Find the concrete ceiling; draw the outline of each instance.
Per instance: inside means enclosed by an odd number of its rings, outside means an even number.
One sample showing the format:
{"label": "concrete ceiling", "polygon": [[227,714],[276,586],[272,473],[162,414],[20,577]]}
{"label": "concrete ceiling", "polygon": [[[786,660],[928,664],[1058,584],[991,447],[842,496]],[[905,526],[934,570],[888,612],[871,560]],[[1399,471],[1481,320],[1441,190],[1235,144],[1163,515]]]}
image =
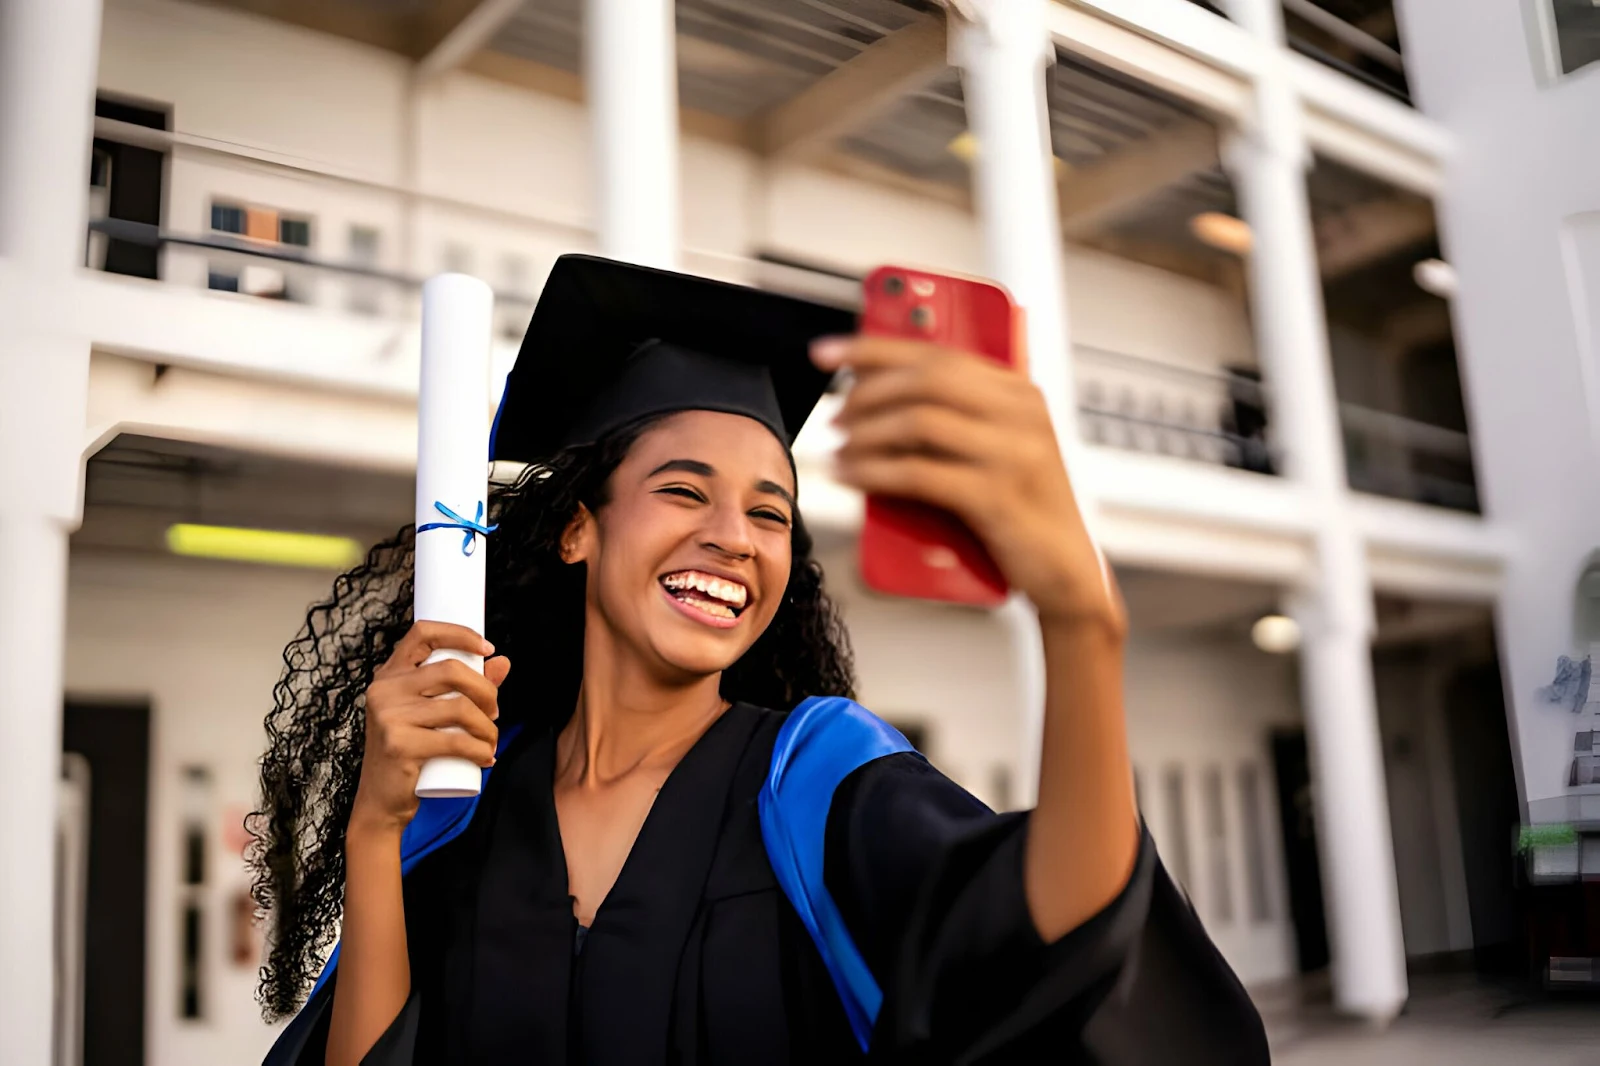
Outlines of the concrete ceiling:
{"label": "concrete ceiling", "polygon": [[86,475],[84,521],[73,537],[73,547],[151,552],[164,551],[164,534],[170,523],[187,522],[344,535],[367,544],[387,536],[412,519],[414,483],[410,477],[308,462],[300,462],[177,441],[122,434],[89,461]]}
{"label": "concrete ceiling", "polygon": [[[941,9],[931,0],[676,0],[681,126],[694,135],[723,139],[772,157],[797,158],[963,206],[970,205],[969,164],[955,148],[967,129],[960,77],[947,63]],[[1046,82],[1052,144],[1059,161],[1061,212],[1065,233],[1072,241],[1192,277],[1244,296],[1245,282],[1239,256],[1202,243],[1191,233],[1190,221],[1202,213],[1241,214],[1231,182],[1219,162],[1219,122],[1183,99],[1066,51],[1059,51]],[[418,58],[420,71],[436,74],[455,65],[539,91],[582,99],[583,0],[211,0],[218,3],[365,40]],[[1326,276],[1352,276],[1392,255],[1426,249],[1434,234],[1430,204],[1327,160],[1320,160],[1307,179]],[[1329,11],[1382,28],[1385,0],[1325,0]]]}

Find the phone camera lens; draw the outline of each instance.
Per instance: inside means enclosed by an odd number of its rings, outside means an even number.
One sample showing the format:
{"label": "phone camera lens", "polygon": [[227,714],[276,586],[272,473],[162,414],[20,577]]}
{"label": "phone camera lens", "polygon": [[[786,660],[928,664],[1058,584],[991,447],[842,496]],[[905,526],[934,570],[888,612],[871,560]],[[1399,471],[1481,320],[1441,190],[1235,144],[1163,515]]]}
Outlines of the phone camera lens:
{"label": "phone camera lens", "polygon": [[913,326],[922,330],[927,330],[932,328],[934,321],[933,309],[925,305],[917,305],[910,311],[910,321]]}
{"label": "phone camera lens", "polygon": [[884,279],[883,285],[883,289],[886,294],[890,296],[898,296],[905,290],[905,281],[900,275],[891,275]]}

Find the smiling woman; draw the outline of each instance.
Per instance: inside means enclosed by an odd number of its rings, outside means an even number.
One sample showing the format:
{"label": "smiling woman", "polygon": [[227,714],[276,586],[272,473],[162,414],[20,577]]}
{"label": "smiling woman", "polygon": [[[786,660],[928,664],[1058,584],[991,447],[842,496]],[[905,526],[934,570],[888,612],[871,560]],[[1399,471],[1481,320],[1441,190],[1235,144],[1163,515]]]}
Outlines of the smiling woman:
{"label": "smiling woman", "polygon": [[[807,358],[813,340],[851,327],[840,312],[750,290],[582,257],[565,257],[551,273],[502,403],[493,457],[533,464],[491,500],[485,635],[410,618],[409,528],[340,579],[285,656],[255,822],[257,893],[275,931],[261,994],[270,1015],[294,1014],[268,1063],[794,1063],[1079,1058],[1118,1063],[1266,1061],[1259,1019],[1139,832],[1120,719],[1121,617],[1082,534],[1042,402],[1027,383],[958,352],[840,342]],[[841,362],[857,371],[843,462],[865,486],[910,460],[922,499],[958,510],[1039,608],[1052,690],[1038,811],[998,817],[932,768],[892,729],[852,702],[850,653],[799,513],[790,443]],[[443,753],[476,760],[487,775],[479,800],[416,800],[420,763]],[[488,656],[483,676],[452,662],[421,665],[439,647]],[[343,940],[322,967],[336,924]]]}

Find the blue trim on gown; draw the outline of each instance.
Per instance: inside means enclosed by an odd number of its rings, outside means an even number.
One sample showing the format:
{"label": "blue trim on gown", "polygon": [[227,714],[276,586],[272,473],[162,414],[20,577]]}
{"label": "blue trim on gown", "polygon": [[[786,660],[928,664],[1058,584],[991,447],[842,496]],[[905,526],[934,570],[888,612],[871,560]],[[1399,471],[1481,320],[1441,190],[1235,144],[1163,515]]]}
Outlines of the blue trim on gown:
{"label": "blue trim on gown", "polygon": [[855,1036],[866,1051],[884,996],[824,882],[825,839],[832,798],[840,784],[859,767],[884,756],[915,751],[903,735],[853,701],[841,697],[809,698],[792,712],[778,735],[767,780],[758,798],[762,836],[772,869],[819,951],[838,992]]}

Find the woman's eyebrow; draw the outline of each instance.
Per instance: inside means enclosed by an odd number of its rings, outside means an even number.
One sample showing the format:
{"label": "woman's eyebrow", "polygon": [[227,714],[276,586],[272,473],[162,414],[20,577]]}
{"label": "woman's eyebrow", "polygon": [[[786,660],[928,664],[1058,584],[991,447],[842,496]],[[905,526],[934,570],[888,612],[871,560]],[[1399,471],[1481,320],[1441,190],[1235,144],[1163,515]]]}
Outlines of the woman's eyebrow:
{"label": "woman's eyebrow", "polygon": [[[682,472],[708,478],[716,477],[716,469],[709,464],[695,459],[680,458],[667,461],[656,468],[646,476],[652,478],[664,473],[675,472]],[[756,481],[754,488],[757,492],[777,496],[793,510],[798,508],[793,494],[778,483],[765,479]]]}
{"label": "woman's eyebrow", "polygon": [[674,459],[664,463],[651,472],[647,477],[652,477],[669,472],[682,472],[708,478],[714,477],[717,473],[712,466],[702,461],[691,459]]}
{"label": "woman's eyebrow", "polygon": [[791,510],[797,510],[797,505],[794,496],[787,490],[780,485],[770,480],[761,480],[755,483],[755,490],[761,493],[775,495],[779,497],[787,503]]}

